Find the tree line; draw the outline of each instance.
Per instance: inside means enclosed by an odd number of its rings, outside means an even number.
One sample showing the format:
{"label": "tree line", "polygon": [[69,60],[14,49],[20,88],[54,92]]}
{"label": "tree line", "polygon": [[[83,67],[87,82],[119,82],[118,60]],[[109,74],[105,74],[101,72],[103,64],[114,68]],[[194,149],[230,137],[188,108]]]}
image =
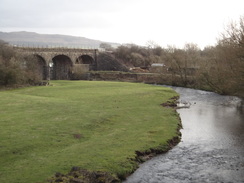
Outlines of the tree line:
{"label": "tree line", "polygon": [[42,78],[38,73],[37,60],[34,56],[26,56],[20,53],[18,53],[7,43],[1,40],[0,41],[0,87],[16,87],[30,85],[34,85],[40,82]]}
{"label": "tree line", "polygon": [[166,69],[162,69],[161,74],[164,75],[171,75],[173,85],[176,78],[180,81],[180,85],[185,86],[194,87],[211,90],[223,94],[227,94],[244,96],[244,17],[240,17],[239,22],[231,22],[226,28],[218,40],[216,46],[208,46],[201,50],[195,43],[188,43],[182,48],[178,48],[174,46],[170,46],[163,48],[153,42],[149,42],[148,46],[144,47],[132,44],[122,45],[112,51],[115,57],[129,67],[135,67],[148,68],[154,63],[161,63],[165,65]]}

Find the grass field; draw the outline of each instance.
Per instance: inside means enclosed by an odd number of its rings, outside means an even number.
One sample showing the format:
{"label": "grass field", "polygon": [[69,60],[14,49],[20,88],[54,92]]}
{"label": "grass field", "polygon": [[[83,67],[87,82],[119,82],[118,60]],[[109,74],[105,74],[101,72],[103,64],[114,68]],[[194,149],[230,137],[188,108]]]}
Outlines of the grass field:
{"label": "grass field", "polygon": [[135,168],[135,164],[129,159],[135,157],[135,151],[143,151],[165,145],[169,139],[177,135],[177,129],[179,122],[176,112],[170,108],[162,107],[160,104],[165,102],[177,94],[169,88],[136,83],[83,81],[52,81],[50,86],[31,87],[5,91],[0,91],[0,183],[29,183],[44,182],[57,172],[66,173],[74,166],[79,166],[88,170],[98,170],[110,172],[116,175],[123,175],[129,173]]}

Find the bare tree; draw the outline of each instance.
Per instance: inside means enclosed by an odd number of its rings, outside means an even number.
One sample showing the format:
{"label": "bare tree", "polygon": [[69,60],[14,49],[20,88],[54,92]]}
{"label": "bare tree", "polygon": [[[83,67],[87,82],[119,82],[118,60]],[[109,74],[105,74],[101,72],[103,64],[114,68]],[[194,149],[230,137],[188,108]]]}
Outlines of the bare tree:
{"label": "bare tree", "polygon": [[244,19],[242,16],[238,22],[231,22],[224,31],[219,39],[216,47],[209,49],[207,54],[210,55],[205,58],[209,61],[205,65],[203,75],[209,85],[212,88],[220,93],[227,94],[234,94],[243,95],[244,91],[244,42]]}
{"label": "bare tree", "polygon": [[38,83],[40,80],[36,73],[36,65],[33,59],[28,59],[23,55],[15,52],[13,48],[9,45],[6,43],[2,41],[0,41],[0,85],[3,86],[13,86],[17,85],[34,84]]}

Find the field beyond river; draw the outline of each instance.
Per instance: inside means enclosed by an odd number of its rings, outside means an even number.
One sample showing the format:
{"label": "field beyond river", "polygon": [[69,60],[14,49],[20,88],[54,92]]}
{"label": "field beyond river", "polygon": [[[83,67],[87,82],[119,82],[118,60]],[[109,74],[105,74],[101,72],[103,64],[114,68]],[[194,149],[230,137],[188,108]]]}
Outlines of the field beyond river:
{"label": "field beyond river", "polygon": [[[179,135],[179,117],[175,110],[162,104],[172,100],[172,98],[179,95],[171,89],[163,87],[138,83],[91,81],[51,81],[50,86],[29,87],[11,90],[0,91],[0,181],[2,183],[29,183],[46,182],[54,176],[56,172],[60,172],[59,175],[69,173],[73,166],[90,171],[100,171],[109,173],[114,177],[120,179],[135,171],[138,165],[138,155],[143,154],[150,154],[150,151],[163,151],[169,149],[169,141]],[[82,176],[75,177],[82,179]]]}

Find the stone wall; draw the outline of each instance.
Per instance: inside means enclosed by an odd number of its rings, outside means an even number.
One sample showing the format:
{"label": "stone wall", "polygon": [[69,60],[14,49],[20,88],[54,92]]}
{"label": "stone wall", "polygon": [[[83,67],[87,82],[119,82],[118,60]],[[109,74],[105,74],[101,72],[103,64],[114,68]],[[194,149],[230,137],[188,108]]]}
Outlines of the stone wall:
{"label": "stone wall", "polygon": [[[177,86],[184,86],[184,84],[181,79],[179,75],[166,74],[152,73],[142,73],[122,72],[111,72],[107,71],[101,72],[97,71],[99,72],[89,72],[89,78],[86,79],[92,80],[96,80],[113,81],[117,81],[136,82],[140,82],[150,84],[159,84]],[[189,83],[191,85],[195,85],[195,84],[192,77],[188,77]]]}

